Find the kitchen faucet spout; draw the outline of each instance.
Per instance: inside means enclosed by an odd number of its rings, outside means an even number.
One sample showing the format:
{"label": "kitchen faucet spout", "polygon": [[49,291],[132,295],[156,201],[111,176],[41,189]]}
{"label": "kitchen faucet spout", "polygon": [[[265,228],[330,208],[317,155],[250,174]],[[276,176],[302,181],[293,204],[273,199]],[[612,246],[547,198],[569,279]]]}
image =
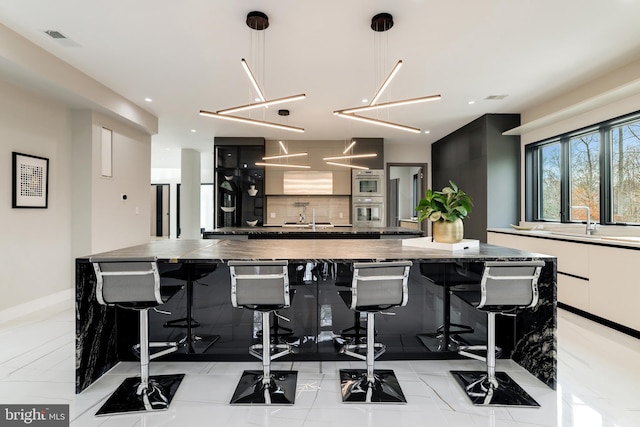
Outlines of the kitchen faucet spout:
{"label": "kitchen faucet spout", "polygon": [[586,235],[590,235],[594,233],[596,229],[596,225],[595,220],[592,224],[591,220],[590,209],[588,206],[577,205],[575,206],[571,206],[572,209],[585,209],[586,211],[586,229],[585,231]]}

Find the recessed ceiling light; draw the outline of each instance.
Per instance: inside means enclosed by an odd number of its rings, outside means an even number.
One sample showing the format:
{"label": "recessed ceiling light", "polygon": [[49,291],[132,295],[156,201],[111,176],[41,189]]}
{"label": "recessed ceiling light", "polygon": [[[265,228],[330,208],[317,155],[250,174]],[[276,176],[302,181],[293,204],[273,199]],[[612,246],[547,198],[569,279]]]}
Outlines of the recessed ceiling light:
{"label": "recessed ceiling light", "polygon": [[192,134],[193,133],[196,133],[197,131],[195,129],[191,129]]}
{"label": "recessed ceiling light", "polygon": [[468,101],[469,106],[470,105],[475,104],[475,101],[473,100],[469,100],[471,101]]}
{"label": "recessed ceiling light", "polygon": [[362,100],[363,103],[367,103],[368,101],[368,99],[364,98]]}
{"label": "recessed ceiling light", "polygon": [[259,98],[254,98],[255,103],[256,102],[260,102],[262,100]]}
{"label": "recessed ceiling light", "polygon": [[429,134],[431,132],[429,130],[425,130],[424,132],[425,134]]}
{"label": "recessed ceiling light", "polygon": [[148,97],[147,97],[143,99],[147,102],[152,102],[152,99]]}

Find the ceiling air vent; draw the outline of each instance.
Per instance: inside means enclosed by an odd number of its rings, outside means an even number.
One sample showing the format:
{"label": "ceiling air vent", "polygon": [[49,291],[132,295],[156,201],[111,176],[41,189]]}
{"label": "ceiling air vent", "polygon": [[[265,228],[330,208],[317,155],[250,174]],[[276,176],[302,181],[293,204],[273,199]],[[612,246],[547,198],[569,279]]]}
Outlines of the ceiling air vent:
{"label": "ceiling air vent", "polygon": [[486,97],[485,100],[500,100],[505,99],[508,95],[506,94],[502,94],[504,95],[491,95]]}
{"label": "ceiling air vent", "polygon": [[56,30],[45,30],[44,32],[53,39],[60,44],[67,47],[75,47],[79,46],[79,44],[73,40],[67,37],[63,34],[60,32]]}
{"label": "ceiling air vent", "polygon": [[45,33],[51,37],[55,39],[66,39],[66,36],[65,36],[61,33],[59,31],[51,30],[46,30]]}

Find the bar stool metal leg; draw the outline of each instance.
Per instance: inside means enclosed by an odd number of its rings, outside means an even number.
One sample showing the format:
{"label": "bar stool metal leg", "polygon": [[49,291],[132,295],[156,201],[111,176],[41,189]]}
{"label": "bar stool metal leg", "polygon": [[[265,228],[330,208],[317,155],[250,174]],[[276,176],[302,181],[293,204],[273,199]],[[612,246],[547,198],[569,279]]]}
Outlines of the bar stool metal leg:
{"label": "bar stool metal leg", "polygon": [[[265,310],[262,314],[262,344],[255,345],[250,348],[251,354],[262,359],[263,370],[244,370],[230,403],[235,404],[273,404],[294,405],[297,381],[297,371],[271,371],[270,360],[292,353],[289,345],[271,343],[270,312]],[[272,350],[281,350],[277,353],[272,354]],[[256,351],[261,349],[261,354]]]}
{"label": "bar stool metal leg", "polygon": [[185,374],[180,374],[149,376],[149,362],[153,358],[175,351],[175,346],[150,356],[149,350],[150,346],[148,332],[148,309],[141,309],[139,314],[140,352],[140,377],[128,377],[109,398],[96,414],[96,416],[110,415],[124,413],[167,410]]}
{"label": "bar stool metal leg", "polygon": [[[350,403],[406,403],[406,399],[393,370],[374,369],[374,360],[385,352],[385,345],[375,342],[375,312],[367,312],[367,333],[366,344],[347,345],[343,353],[366,361],[366,369],[340,369],[340,375],[341,389],[343,402]],[[366,357],[351,350],[366,349]]]}
{"label": "bar stool metal leg", "polygon": [[474,405],[520,407],[539,407],[540,405],[504,372],[496,372],[496,314],[514,316],[517,309],[533,308],[537,305],[539,297],[537,283],[544,262],[540,260],[522,261],[514,261],[485,262],[480,285],[479,292],[458,292],[457,296],[487,314],[487,345],[465,346],[460,347],[458,354],[485,362],[486,371],[450,371]]}
{"label": "bar stool metal leg", "polygon": [[496,406],[540,407],[540,405],[505,372],[496,372],[495,313],[489,311],[487,322],[487,351],[486,358],[461,350],[460,354],[486,362],[487,371],[450,371],[454,377],[463,388],[474,405],[485,406],[489,405]]}

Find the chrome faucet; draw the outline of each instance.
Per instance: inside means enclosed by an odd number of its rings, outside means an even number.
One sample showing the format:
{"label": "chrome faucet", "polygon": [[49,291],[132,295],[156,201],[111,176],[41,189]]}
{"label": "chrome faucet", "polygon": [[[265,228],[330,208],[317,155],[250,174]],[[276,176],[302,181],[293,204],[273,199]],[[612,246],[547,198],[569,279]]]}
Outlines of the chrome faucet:
{"label": "chrome faucet", "polygon": [[596,228],[596,225],[595,220],[593,223],[591,222],[590,209],[588,206],[584,206],[579,205],[575,206],[571,206],[572,209],[585,209],[586,211],[586,229],[585,231],[586,235],[591,235],[595,232]]}

